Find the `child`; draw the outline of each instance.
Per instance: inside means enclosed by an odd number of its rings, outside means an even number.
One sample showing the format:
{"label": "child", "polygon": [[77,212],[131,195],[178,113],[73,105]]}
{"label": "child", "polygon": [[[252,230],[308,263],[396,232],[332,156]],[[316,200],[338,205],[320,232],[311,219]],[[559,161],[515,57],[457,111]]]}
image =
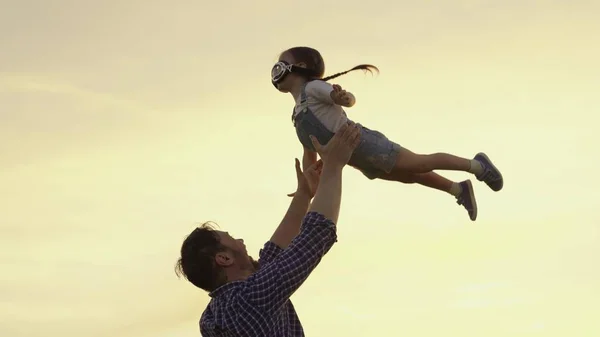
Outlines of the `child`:
{"label": "child", "polygon": [[[439,153],[424,155],[414,153],[389,140],[383,133],[361,126],[361,144],[354,152],[349,164],[359,170],[370,179],[381,179],[406,183],[415,183],[449,193],[455,197],[458,204],[463,206],[467,211],[471,220],[475,222],[477,215],[477,206],[471,181],[466,180],[459,183],[453,182],[433,172],[433,170],[454,170],[472,173],[479,180],[484,182],[494,191],[500,191],[504,185],[501,173],[484,153],[479,153],[472,159],[461,158],[447,153]],[[311,138],[315,139],[321,144],[326,144],[337,130],[345,123],[351,123],[342,107],[352,107],[356,101],[354,95],[344,90],[338,85],[330,85],[327,81],[354,70],[379,71],[376,67],[369,65],[359,65],[347,71],[324,77],[324,60],[317,50],[307,47],[294,47],[283,52],[271,72],[272,83],[280,92],[291,93],[296,103],[291,117],[298,137],[304,147],[303,168],[305,169],[318,160]]]}

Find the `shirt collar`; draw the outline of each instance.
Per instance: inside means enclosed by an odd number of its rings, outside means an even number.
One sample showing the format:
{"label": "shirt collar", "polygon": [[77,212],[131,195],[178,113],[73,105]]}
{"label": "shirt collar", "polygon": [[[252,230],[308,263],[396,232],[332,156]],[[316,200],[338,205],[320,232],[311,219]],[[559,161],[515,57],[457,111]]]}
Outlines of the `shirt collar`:
{"label": "shirt collar", "polygon": [[238,285],[244,282],[243,280],[237,280],[239,281],[235,281],[229,282],[219,287],[213,291],[208,294],[212,298],[220,296],[226,293],[234,288]]}

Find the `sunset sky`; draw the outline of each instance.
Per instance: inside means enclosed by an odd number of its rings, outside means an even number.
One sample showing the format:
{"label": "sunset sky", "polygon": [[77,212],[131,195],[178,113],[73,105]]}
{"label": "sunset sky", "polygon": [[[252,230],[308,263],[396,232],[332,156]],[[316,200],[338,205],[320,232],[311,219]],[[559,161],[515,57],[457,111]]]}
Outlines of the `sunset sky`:
{"label": "sunset sky", "polygon": [[[290,121],[291,96],[278,93],[269,82],[269,70],[283,49],[304,44],[321,50],[328,75],[365,62],[380,67],[379,77],[354,72],[333,81],[356,95],[357,105],[347,111],[351,118],[418,153],[448,152],[467,157],[484,150],[504,173],[505,189],[498,193],[474,181],[480,216],[474,224],[449,195],[421,187],[369,180],[353,169],[346,169],[337,244],[292,299],[308,336],[513,337],[525,336],[600,337],[600,194],[598,153],[600,101],[600,2],[591,0],[419,1],[240,1],[130,1],[0,0],[0,337],[199,337],[198,320],[209,299],[207,294],[175,276],[173,269],[183,238],[200,222],[212,220],[236,237],[242,237],[255,256],[283,217],[295,186],[294,158],[303,154]],[[453,172],[447,175],[459,181],[465,174]]]}

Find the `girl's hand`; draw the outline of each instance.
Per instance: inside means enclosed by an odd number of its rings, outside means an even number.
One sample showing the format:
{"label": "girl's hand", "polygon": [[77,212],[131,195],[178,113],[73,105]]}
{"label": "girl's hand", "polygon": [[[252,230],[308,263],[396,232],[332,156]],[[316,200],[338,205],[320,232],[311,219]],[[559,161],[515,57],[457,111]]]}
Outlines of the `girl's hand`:
{"label": "girl's hand", "polygon": [[353,95],[342,88],[340,85],[334,84],[333,86],[333,90],[330,95],[335,104],[347,107],[350,107],[354,105],[355,100]]}

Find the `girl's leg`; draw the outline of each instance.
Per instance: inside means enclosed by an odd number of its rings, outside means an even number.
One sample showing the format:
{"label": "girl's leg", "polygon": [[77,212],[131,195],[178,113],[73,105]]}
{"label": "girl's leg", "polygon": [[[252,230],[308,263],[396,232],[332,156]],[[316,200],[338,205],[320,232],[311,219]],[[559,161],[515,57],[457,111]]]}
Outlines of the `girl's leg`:
{"label": "girl's leg", "polygon": [[426,173],[435,170],[450,170],[470,172],[476,176],[478,180],[483,181],[494,191],[498,191],[502,189],[503,183],[502,175],[485,154],[481,153],[477,154],[474,159],[468,159],[445,153],[437,153],[424,155],[414,153],[405,148],[401,148],[392,173],[400,171],[415,173]]}
{"label": "girl's leg", "polygon": [[459,157],[445,153],[437,153],[424,155],[414,153],[406,148],[402,148],[399,153],[394,170],[411,172],[414,173],[424,173],[436,170],[450,170],[470,172],[476,174],[480,174],[483,170],[482,165],[477,161]]}
{"label": "girl's leg", "polygon": [[454,182],[434,172],[420,173],[412,173],[404,171],[394,171],[388,174],[380,176],[380,179],[391,181],[401,182],[407,184],[411,184],[416,183],[420,185],[428,187],[448,193],[456,197],[460,194],[461,190],[459,183]]}
{"label": "girl's leg", "polygon": [[467,211],[471,220],[475,220],[477,216],[477,206],[471,182],[467,180],[459,183],[453,182],[446,178],[434,172],[420,173],[411,173],[404,171],[397,170],[385,175],[379,177],[382,179],[410,184],[415,183],[435,189],[446,192],[454,196],[459,204],[463,206]]}
{"label": "girl's leg", "polygon": [[447,192],[456,196],[459,192],[452,191],[454,186],[459,184],[453,182],[442,176],[438,174],[433,172],[421,173],[413,173],[397,170],[399,171],[394,171],[387,175],[381,176],[381,179],[400,182],[407,184],[411,184],[415,183],[435,189],[442,191]]}

